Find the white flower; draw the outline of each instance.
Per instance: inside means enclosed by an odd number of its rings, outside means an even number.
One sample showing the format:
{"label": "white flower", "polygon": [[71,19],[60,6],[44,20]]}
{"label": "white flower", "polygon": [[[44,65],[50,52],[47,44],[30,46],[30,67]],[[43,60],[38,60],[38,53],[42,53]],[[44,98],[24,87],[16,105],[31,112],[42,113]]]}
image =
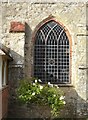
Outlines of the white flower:
{"label": "white flower", "polygon": [[43,89],[43,86],[40,85],[40,89]]}
{"label": "white flower", "polygon": [[48,85],[51,85],[50,81],[49,83],[48,81]]}
{"label": "white flower", "polygon": [[35,83],[32,84],[35,85]]}
{"label": "white flower", "polygon": [[39,82],[43,82],[39,79],[38,80]]}
{"label": "white flower", "polygon": [[55,85],[55,87],[58,87],[58,85]]}
{"label": "white flower", "polygon": [[65,100],[64,102],[63,100],[63,104],[66,104]]}
{"label": "white flower", "polygon": [[37,83],[37,80],[35,80],[35,83]]}
{"label": "white flower", "polygon": [[62,100],[66,97],[64,96],[62,96],[61,95],[60,100]]}
{"label": "white flower", "polygon": [[53,96],[56,97],[55,93]]}
{"label": "white flower", "polygon": [[35,92],[33,92],[32,94],[34,97],[35,93]]}
{"label": "white flower", "polygon": [[52,87],[53,87],[53,83],[52,85],[49,81],[48,84],[48,85]]}
{"label": "white flower", "polygon": [[59,88],[58,85],[55,85],[55,87]]}

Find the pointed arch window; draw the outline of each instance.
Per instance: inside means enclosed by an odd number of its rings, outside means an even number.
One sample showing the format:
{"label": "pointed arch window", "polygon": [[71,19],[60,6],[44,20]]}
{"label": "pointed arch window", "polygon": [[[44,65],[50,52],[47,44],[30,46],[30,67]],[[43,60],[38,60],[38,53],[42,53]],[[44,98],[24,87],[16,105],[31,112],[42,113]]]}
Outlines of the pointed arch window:
{"label": "pointed arch window", "polygon": [[42,80],[43,83],[49,82],[57,84],[64,84],[72,82],[70,80],[70,46],[71,48],[68,37],[65,31],[64,27],[63,27],[59,24],[53,20],[52,20],[46,23],[42,26],[40,27],[36,33],[35,37],[34,52],[34,76]]}

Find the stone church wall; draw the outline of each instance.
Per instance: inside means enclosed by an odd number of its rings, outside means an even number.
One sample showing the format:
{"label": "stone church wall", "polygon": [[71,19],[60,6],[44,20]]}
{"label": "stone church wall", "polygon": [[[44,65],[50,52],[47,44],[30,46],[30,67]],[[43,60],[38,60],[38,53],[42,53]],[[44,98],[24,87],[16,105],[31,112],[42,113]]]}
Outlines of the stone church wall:
{"label": "stone church wall", "polygon": [[[35,111],[37,111],[37,109],[33,109],[36,114],[33,114],[36,116],[33,116],[30,109],[24,106],[23,107],[19,105],[16,99],[16,94],[15,89],[16,89],[18,85],[18,81],[24,77],[24,76],[31,77],[33,73],[32,69],[33,63],[33,44],[32,35],[35,28],[39,23],[50,15],[52,15],[56,17],[58,21],[62,23],[67,28],[70,33],[72,41],[72,64],[71,68],[72,74],[71,80],[73,86],[61,87],[61,89],[65,92],[67,105],[66,106],[65,111],[61,112],[60,118],[61,117],[69,118],[72,117],[87,117],[88,115],[88,105],[87,101],[88,97],[87,93],[88,89],[88,70],[86,69],[88,64],[87,56],[88,52],[87,47],[88,42],[87,41],[87,26],[86,28],[87,22],[87,15],[86,10],[87,12],[87,7],[86,3],[83,2],[79,3],[74,2],[68,3],[61,2],[57,3],[52,2],[50,3],[28,3],[22,2],[24,3],[18,2],[19,3],[15,2],[10,3],[4,2],[2,4],[2,31],[1,38],[2,36],[1,43],[4,45],[10,48],[10,51],[14,60],[9,63],[9,74],[10,94],[9,115],[9,117],[16,117],[16,115],[21,118],[30,117],[39,117],[39,114]],[[25,27],[25,32],[10,32],[11,26],[11,22],[14,22],[13,21],[17,22],[21,22]]]}

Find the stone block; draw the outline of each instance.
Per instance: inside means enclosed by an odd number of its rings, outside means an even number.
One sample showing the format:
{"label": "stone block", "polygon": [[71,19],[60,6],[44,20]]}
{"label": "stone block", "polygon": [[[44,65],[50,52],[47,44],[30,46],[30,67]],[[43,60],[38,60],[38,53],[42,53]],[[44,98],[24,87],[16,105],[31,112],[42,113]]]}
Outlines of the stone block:
{"label": "stone block", "polygon": [[14,21],[16,22],[11,22],[10,28],[10,32],[25,32],[25,25],[20,22],[18,22]]}

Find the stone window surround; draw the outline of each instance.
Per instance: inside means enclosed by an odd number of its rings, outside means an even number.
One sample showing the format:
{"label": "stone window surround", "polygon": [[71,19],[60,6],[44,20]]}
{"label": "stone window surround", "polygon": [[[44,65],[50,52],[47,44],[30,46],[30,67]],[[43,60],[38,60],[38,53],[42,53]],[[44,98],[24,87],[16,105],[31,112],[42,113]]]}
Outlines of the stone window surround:
{"label": "stone window surround", "polygon": [[[59,24],[65,29],[65,32],[69,40],[69,45],[70,45],[70,81],[71,81],[71,83],[70,84],[58,84],[59,86],[73,86],[73,84],[72,84],[72,39],[70,34],[67,28],[66,28],[66,26],[64,26],[61,22],[59,22],[59,20],[55,17],[51,15],[50,16],[43,20],[35,27],[34,32],[32,33],[32,40],[34,45],[35,37],[37,32],[40,29],[40,27],[42,27],[45,24],[50,21],[52,20]],[[34,66],[33,67],[34,68]],[[33,70],[34,71],[34,69]],[[34,54],[34,53],[33,54]],[[34,55],[33,55],[34,56]]]}

